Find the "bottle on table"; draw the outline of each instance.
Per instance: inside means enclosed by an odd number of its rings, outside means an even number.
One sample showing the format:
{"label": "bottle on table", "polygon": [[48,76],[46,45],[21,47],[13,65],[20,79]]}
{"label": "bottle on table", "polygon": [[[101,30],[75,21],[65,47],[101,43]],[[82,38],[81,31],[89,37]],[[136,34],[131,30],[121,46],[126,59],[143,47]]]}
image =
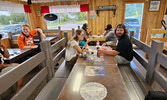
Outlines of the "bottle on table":
{"label": "bottle on table", "polygon": [[96,43],[96,46],[100,46],[100,42],[98,40]]}
{"label": "bottle on table", "polygon": [[100,49],[97,49],[97,57],[100,58]]}

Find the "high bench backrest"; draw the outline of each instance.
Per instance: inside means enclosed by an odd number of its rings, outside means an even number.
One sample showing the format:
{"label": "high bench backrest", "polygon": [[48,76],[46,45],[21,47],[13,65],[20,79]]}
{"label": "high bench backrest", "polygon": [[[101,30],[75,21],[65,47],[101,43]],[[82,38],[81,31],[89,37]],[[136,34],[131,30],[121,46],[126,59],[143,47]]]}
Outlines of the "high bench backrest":
{"label": "high bench backrest", "polygon": [[[65,57],[65,48],[62,48],[67,45],[68,39],[68,33],[66,32],[64,32],[64,38],[61,39],[56,42],[55,43],[51,45],[51,41],[45,41],[41,42],[41,50],[45,52],[46,54],[46,64],[48,65],[46,65],[48,69],[49,73],[48,80],[49,80],[53,77],[55,72],[54,71],[54,67],[62,57]],[[58,52],[59,51],[61,52]]]}
{"label": "high bench backrest", "polygon": [[42,66],[42,69],[27,83],[26,84],[17,94],[13,96],[11,100],[24,100],[30,96],[30,95],[36,88],[41,82],[43,80],[44,80],[47,75],[48,74],[47,69],[44,65],[43,63],[42,65],[40,64],[44,62],[45,58],[46,60],[45,53],[43,52],[41,52],[39,53],[27,60],[22,63],[6,73],[0,76],[0,94],[2,94],[4,92],[14,84],[20,79],[30,72],[32,70],[39,65],[41,65]]}
{"label": "high bench backrest", "polygon": [[[59,26],[58,29],[51,29],[43,30],[43,33],[48,37],[57,37],[56,40],[57,40],[61,39],[62,35],[61,37],[61,29]],[[15,35],[12,35],[11,31],[10,33],[9,31],[8,35],[10,39],[11,47],[14,48],[18,47],[17,40],[19,34]],[[39,44],[37,43],[41,42],[42,38],[41,40],[41,37],[39,33],[33,36],[34,38],[34,40],[35,44]]]}
{"label": "high bench backrest", "polygon": [[[151,85],[153,81],[153,79],[154,69],[157,63],[156,62],[156,57],[158,52],[162,52],[163,46],[161,42],[153,41],[150,47],[149,45],[148,45],[137,39],[133,37],[134,32],[132,30],[130,33],[130,38],[132,42],[132,44],[134,44],[140,49],[149,55],[149,59],[148,60],[140,55],[135,49],[134,52],[134,56],[137,60],[144,68],[147,72],[146,75],[146,81]],[[139,75],[141,73],[140,71]]]}
{"label": "high bench backrest", "polygon": [[167,55],[160,52],[158,52],[157,56],[156,59],[157,57],[156,61],[156,65],[154,69],[155,70],[154,75],[154,79],[166,92],[167,90],[167,79],[163,74],[159,72],[160,65],[162,65],[162,67],[165,67],[163,68],[167,70]]}

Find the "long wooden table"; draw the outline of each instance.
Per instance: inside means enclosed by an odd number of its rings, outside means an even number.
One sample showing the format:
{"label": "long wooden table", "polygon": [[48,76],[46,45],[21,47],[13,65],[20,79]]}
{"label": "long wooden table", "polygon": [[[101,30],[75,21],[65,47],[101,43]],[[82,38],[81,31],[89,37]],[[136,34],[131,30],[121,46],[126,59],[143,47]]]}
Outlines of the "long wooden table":
{"label": "long wooden table", "polygon": [[91,41],[106,41],[105,37],[103,36],[102,36],[95,35],[90,37],[91,39]]}
{"label": "long wooden table", "polygon": [[22,49],[10,48],[12,49],[7,49],[9,52],[10,56],[11,57],[7,58],[4,59],[6,63],[11,63],[18,60],[19,59],[31,53],[32,51],[32,49]]}
{"label": "long wooden table", "polygon": [[[101,66],[104,66],[105,71],[106,75],[104,76],[84,76],[85,67],[89,65],[88,62],[85,61],[84,58],[78,58],[78,60],[76,64],[74,65],[73,69],[64,86],[62,91],[61,92],[59,96],[59,100],[83,100],[83,99],[80,94],[80,88],[87,83],[92,82],[96,82],[101,84],[105,86],[103,87],[106,87],[107,91],[108,92],[106,98],[105,96],[104,100],[130,100],[127,90],[127,89],[124,83],[119,70],[115,61],[114,56],[106,56],[105,54],[104,59],[105,59],[104,62],[106,63],[102,63],[101,62]],[[100,65],[100,64],[96,64],[99,65]],[[96,65],[95,63],[94,65]]]}

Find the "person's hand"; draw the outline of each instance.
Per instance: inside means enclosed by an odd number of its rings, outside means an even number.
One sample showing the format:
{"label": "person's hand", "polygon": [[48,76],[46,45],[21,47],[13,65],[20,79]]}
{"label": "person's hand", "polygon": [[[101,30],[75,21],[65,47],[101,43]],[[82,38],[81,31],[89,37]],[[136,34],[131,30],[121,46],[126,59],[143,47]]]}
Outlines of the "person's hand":
{"label": "person's hand", "polygon": [[32,48],[37,48],[39,46],[37,45],[33,46],[30,47]]}
{"label": "person's hand", "polygon": [[42,38],[45,39],[46,39],[46,35],[44,34],[42,34]]}
{"label": "person's hand", "polygon": [[86,42],[88,43],[91,42],[91,38],[88,38]]}
{"label": "person's hand", "polygon": [[103,43],[102,46],[106,46],[106,43]]}
{"label": "person's hand", "polygon": [[0,47],[5,48],[5,46],[1,43],[0,42]]}
{"label": "person's hand", "polygon": [[18,63],[12,63],[13,66],[18,66],[20,64]]}
{"label": "person's hand", "polygon": [[97,50],[98,53],[102,53],[102,50],[100,49]]}
{"label": "person's hand", "polygon": [[90,37],[92,34],[92,29],[89,33]]}

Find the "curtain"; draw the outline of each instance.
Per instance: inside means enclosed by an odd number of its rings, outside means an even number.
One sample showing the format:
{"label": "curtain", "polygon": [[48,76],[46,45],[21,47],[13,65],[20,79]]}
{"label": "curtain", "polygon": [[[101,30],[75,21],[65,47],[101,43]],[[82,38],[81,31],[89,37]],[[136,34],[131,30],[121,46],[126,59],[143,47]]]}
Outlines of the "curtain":
{"label": "curtain", "polygon": [[74,12],[80,12],[80,5],[59,5],[57,6],[49,6],[50,13],[61,13]]}
{"label": "curtain", "polygon": [[0,1],[0,11],[8,11],[14,13],[24,13],[24,9],[23,4],[18,4],[6,1]]}
{"label": "curtain", "polygon": [[50,11],[49,12],[49,7],[47,6],[41,6],[41,13],[49,13]]}
{"label": "curtain", "polygon": [[81,13],[82,12],[89,11],[89,4],[84,4],[80,6]]}

